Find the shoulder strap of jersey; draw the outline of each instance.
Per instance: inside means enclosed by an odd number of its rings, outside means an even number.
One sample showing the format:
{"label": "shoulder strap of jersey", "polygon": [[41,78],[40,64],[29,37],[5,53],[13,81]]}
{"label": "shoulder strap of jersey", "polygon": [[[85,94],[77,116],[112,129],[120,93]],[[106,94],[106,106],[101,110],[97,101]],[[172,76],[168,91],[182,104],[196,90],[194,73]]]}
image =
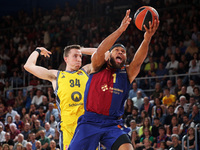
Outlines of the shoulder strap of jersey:
{"label": "shoulder strap of jersey", "polygon": [[61,71],[58,71],[57,73],[56,86],[55,91],[54,89],[54,93],[57,97],[58,85],[58,79]]}

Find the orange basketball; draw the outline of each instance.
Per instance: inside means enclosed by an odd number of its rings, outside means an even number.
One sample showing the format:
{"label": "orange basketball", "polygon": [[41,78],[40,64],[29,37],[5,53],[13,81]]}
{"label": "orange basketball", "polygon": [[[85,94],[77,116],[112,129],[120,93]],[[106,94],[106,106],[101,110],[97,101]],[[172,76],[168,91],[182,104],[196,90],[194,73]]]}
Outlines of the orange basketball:
{"label": "orange basketball", "polygon": [[152,7],[148,6],[144,6],[142,7],[141,7],[135,12],[134,17],[134,22],[137,28],[142,31],[145,31],[144,24],[148,29],[149,27],[149,21],[153,22],[155,19],[159,19],[159,15],[157,11]]}

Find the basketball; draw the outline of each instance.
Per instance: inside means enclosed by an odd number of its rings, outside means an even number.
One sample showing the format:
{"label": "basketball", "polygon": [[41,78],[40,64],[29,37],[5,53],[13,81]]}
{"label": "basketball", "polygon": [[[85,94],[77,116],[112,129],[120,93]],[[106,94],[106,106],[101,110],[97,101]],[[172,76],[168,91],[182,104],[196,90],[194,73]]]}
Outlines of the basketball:
{"label": "basketball", "polygon": [[157,20],[159,19],[159,15],[157,11],[152,7],[148,6],[145,6],[141,7],[135,12],[134,17],[134,22],[137,28],[142,31],[145,31],[144,24],[148,29],[149,27],[149,21],[153,22],[156,18]]}

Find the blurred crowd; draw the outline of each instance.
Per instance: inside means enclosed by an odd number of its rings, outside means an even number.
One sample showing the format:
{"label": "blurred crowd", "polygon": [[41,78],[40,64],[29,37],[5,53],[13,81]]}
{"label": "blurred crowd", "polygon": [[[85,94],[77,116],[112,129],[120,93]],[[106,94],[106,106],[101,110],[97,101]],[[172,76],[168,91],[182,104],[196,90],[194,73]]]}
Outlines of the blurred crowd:
{"label": "blurred crowd", "polygon": [[[183,136],[187,134],[190,140],[191,149],[194,149],[194,128],[196,124],[200,123],[200,114],[199,110],[200,98],[199,83],[200,85],[200,52],[200,2],[197,0],[138,0],[134,1],[130,0],[125,1],[119,0],[102,0],[96,1],[88,0],[84,1],[80,0],[75,7],[71,7],[67,2],[63,8],[58,6],[52,10],[43,10],[39,8],[34,8],[31,14],[21,11],[13,15],[2,16],[0,23],[0,121],[0,140],[1,146],[7,144],[11,148],[23,147],[35,149],[55,149],[58,145],[59,132],[56,128],[57,122],[59,122],[59,115],[55,101],[56,101],[52,88],[49,82],[41,80],[30,74],[24,70],[23,66],[31,52],[38,46],[42,46],[53,52],[50,58],[39,57],[37,64],[50,69],[52,68],[61,70],[65,70],[65,64],[62,56],[64,47],[71,44],[79,44],[85,47],[97,47],[105,37],[114,31],[120,24],[120,22],[125,13],[125,8],[130,8],[133,16],[135,11],[141,6],[146,5],[152,6],[158,11],[159,15],[160,25],[157,32],[153,37],[149,49],[148,56],[142,66],[138,77],[146,77],[148,78],[143,80],[137,80],[132,84],[132,88],[129,93],[129,97],[125,104],[125,112],[123,116],[124,125],[131,129],[129,135],[135,148],[140,149],[151,147],[157,150],[180,146],[180,141]],[[132,22],[123,35],[116,41],[124,44],[127,49],[127,64],[131,61],[145,34],[138,30]],[[83,55],[83,65],[90,62],[90,56]],[[177,78],[167,75],[178,75],[181,74],[188,74]],[[145,89],[153,89],[152,93],[145,93]],[[149,81],[148,77],[155,77]],[[48,85],[46,88],[42,85]]]}

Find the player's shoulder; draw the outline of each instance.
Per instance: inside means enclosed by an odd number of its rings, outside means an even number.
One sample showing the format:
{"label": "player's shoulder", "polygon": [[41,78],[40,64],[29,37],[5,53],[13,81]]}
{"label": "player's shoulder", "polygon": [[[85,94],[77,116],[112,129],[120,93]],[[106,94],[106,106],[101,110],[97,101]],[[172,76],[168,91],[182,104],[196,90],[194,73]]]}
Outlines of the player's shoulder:
{"label": "player's shoulder", "polygon": [[84,71],[88,74],[90,74],[92,69],[92,65],[90,64],[86,64],[88,65],[84,65],[81,69]]}
{"label": "player's shoulder", "polygon": [[58,70],[51,69],[49,70],[51,74],[51,78],[56,79],[58,74]]}

